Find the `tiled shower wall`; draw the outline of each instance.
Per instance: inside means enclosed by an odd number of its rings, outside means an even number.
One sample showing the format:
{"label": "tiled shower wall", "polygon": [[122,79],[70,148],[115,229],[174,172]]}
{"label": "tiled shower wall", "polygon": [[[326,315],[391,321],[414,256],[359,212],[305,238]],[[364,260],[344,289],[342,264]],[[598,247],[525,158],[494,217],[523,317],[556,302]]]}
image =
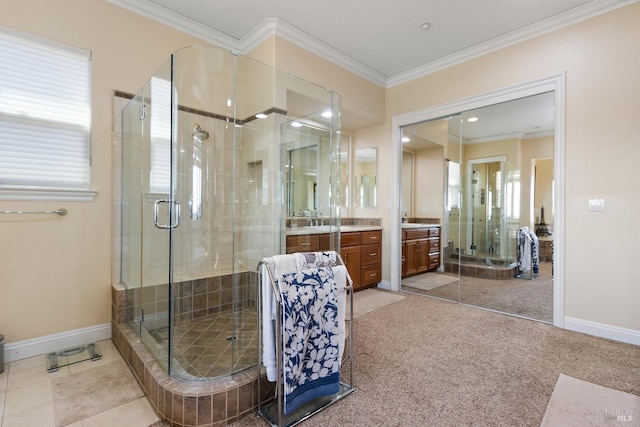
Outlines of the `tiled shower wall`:
{"label": "tiled shower wall", "polygon": [[[258,275],[255,271],[238,273],[184,281],[174,284],[174,322],[190,320],[216,313],[247,308],[255,308],[257,303]],[[129,292],[125,302],[125,312],[121,320],[132,319],[137,315],[139,306],[144,310],[145,316],[149,316],[166,314],[169,306],[168,293],[169,284],[144,286],[139,292]]]}
{"label": "tiled shower wall", "polygon": [[[181,200],[181,223],[174,231],[173,265],[175,282],[185,283],[218,277],[225,277],[234,272],[255,272],[260,259],[281,252],[282,242],[281,229],[284,225],[280,192],[278,183],[281,178],[279,171],[280,149],[278,144],[280,123],[286,121],[283,115],[273,112],[267,119],[251,121],[235,129],[232,123],[197,112],[180,110],[178,120],[178,136],[190,139],[195,122],[211,136],[201,144],[201,153],[193,153],[193,144],[185,144],[178,160],[188,162],[179,180],[181,187],[178,192],[188,195],[193,181],[191,163],[195,154],[201,158],[199,166],[208,178],[202,190],[203,206],[201,218],[190,217],[189,200]],[[166,306],[164,297],[167,293],[169,240],[167,230],[158,230],[152,222],[154,200],[167,197],[163,194],[149,194],[144,196],[142,217],[147,219],[138,230],[129,230],[130,235],[143,235],[139,252],[133,249],[129,253],[130,264],[141,264],[144,271],[132,273],[134,277],[141,277],[142,301],[147,301],[144,313],[158,313]],[[114,97],[113,193],[113,278],[114,284],[120,283],[121,237],[121,219],[122,127],[121,110],[129,101],[130,94],[116,93]],[[154,308],[148,296],[157,296]],[[202,301],[197,300],[195,307],[203,307]],[[208,303],[208,311],[214,305]],[[238,142],[234,145],[234,136]]]}

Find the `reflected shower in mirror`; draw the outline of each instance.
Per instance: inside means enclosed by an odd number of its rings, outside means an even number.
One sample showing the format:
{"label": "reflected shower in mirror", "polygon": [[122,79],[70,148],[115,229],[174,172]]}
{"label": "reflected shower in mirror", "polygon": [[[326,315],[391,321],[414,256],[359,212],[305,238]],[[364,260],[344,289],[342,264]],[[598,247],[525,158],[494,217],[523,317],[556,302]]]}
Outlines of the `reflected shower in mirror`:
{"label": "reflected shower in mirror", "polygon": [[319,205],[318,194],[318,141],[303,147],[291,148],[287,150],[286,165],[286,178],[285,176],[288,211],[288,216],[310,216],[310,213],[317,211]]}
{"label": "reflected shower in mirror", "polygon": [[[402,135],[412,141],[402,147],[414,154],[413,183],[414,215],[419,214],[426,199],[426,211],[441,219],[440,242],[440,267],[439,271],[403,277],[402,289],[546,322],[553,323],[553,279],[552,275],[553,217],[554,92],[549,92],[462,112],[457,115],[403,127]],[[523,275],[524,263],[523,250],[537,252],[539,271],[534,274],[531,268]],[[519,239],[523,228],[545,230],[534,239],[538,245]],[[432,149],[439,146],[439,161]]]}
{"label": "reflected shower in mirror", "polygon": [[[300,216],[312,217],[329,215],[331,162],[325,160],[330,158],[331,142],[331,136],[328,130],[297,121],[291,121],[282,125],[283,129],[283,160],[285,167],[285,196],[287,217]],[[349,160],[342,145],[340,150],[341,176],[347,168],[343,165]],[[348,139],[346,144],[348,148]]]}
{"label": "reflected shower in mirror", "polygon": [[355,206],[363,208],[373,208],[377,206],[376,182],[377,176],[377,151],[376,147],[370,147],[368,148],[360,148],[355,151],[354,173],[355,179]]}

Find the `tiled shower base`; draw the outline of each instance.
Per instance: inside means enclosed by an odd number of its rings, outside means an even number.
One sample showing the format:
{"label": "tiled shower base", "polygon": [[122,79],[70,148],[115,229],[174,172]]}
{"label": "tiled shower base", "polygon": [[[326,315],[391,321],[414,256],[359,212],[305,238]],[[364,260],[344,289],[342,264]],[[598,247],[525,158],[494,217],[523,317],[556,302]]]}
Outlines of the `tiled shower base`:
{"label": "tiled shower base", "polygon": [[[127,323],[114,323],[112,325],[112,340],[134,373],[159,417],[174,427],[209,426],[213,427],[226,426],[253,412],[258,402],[257,390],[258,372],[255,366],[235,374],[205,381],[193,381],[176,379],[167,375],[166,370],[160,366],[139,339],[137,334]],[[260,372],[261,401],[267,401],[272,397],[274,390],[274,383],[268,382],[264,373]]]}
{"label": "tiled shower base", "polygon": [[[215,378],[229,374],[232,366],[236,372],[256,365],[258,340],[256,312],[255,308],[245,308],[234,312],[221,312],[180,322],[175,325],[173,330],[175,343],[173,356],[177,364],[172,368],[180,378],[199,380],[206,378]],[[154,348],[154,352],[159,356],[161,360],[167,358],[167,350],[169,334],[169,328],[165,317],[162,321],[150,322],[145,322],[146,332],[143,331],[143,339],[149,348]]]}
{"label": "tiled shower base", "polygon": [[467,256],[449,255],[444,263],[444,272],[459,273],[464,276],[468,276],[475,277],[498,280],[507,280],[512,279],[517,276],[517,263],[513,261],[494,259],[478,256],[479,257]]}

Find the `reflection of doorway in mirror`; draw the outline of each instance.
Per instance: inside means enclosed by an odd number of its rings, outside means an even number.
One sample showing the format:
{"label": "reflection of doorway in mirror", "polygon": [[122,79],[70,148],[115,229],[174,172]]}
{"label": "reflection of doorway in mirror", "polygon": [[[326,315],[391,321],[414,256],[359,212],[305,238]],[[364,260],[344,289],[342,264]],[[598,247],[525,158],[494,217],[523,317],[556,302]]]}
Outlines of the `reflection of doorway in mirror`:
{"label": "reflection of doorway in mirror", "polygon": [[356,192],[355,197],[355,203],[357,207],[366,208],[373,208],[377,206],[376,184],[377,166],[377,149],[375,147],[357,149],[355,153],[354,169],[355,185]]}
{"label": "reflection of doorway in mirror", "polygon": [[360,194],[361,200],[361,206],[366,207],[376,207],[376,176],[364,174],[361,178]]}
{"label": "reflection of doorway in mirror", "polygon": [[310,209],[315,210],[317,209],[317,183],[312,181],[308,181],[307,184],[307,205]]}

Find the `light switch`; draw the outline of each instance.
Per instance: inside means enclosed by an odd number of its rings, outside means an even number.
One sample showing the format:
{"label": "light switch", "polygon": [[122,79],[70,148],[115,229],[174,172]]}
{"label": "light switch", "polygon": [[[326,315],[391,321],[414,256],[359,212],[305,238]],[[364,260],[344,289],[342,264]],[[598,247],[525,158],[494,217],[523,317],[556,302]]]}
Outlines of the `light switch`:
{"label": "light switch", "polygon": [[603,199],[589,199],[588,202],[588,207],[587,211],[590,212],[604,212],[605,210],[605,200]]}

